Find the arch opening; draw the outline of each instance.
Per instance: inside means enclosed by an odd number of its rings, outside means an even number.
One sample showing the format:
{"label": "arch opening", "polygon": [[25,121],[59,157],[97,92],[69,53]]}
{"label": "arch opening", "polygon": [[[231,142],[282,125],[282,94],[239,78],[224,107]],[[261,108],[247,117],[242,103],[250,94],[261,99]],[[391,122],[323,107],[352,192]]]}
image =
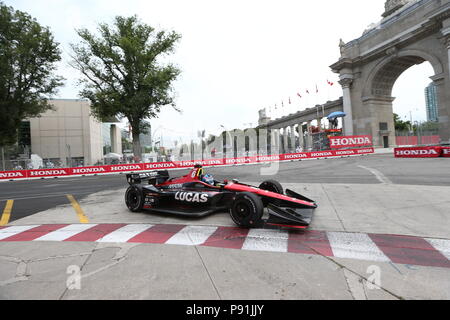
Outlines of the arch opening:
{"label": "arch opening", "polygon": [[[414,55],[404,53],[393,58],[387,58],[375,68],[366,88],[366,92],[370,97],[371,114],[378,113],[377,120],[378,132],[380,133],[376,138],[379,144],[384,146],[427,145],[437,144],[440,142],[438,118],[439,103],[438,94],[439,88],[432,79],[442,74],[442,67],[438,60],[433,57],[424,54]],[[434,114],[434,118],[429,116]]]}

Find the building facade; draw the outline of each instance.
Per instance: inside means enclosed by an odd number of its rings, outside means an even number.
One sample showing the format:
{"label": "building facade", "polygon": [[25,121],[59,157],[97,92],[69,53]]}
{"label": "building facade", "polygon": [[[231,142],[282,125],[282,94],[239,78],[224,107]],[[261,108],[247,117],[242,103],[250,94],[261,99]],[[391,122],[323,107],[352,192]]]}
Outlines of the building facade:
{"label": "building facade", "polygon": [[437,122],[438,120],[438,113],[437,94],[436,85],[432,82],[430,85],[425,88],[426,112],[427,110],[427,121]]}
{"label": "building facade", "polygon": [[[30,126],[31,146],[31,153],[38,155],[45,160],[50,160],[56,165],[67,166],[94,165],[103,161],[103,153],[104,141],[102,123],[97,120],[92,116],[89,101],[81,100],[58,99],[49,101],[54,109],[43,113],[40,117],[29,119]],[[113,148],[117,153],[121,153],[120,135],[120,129],[115,125],[109,125],[109,140]]]}

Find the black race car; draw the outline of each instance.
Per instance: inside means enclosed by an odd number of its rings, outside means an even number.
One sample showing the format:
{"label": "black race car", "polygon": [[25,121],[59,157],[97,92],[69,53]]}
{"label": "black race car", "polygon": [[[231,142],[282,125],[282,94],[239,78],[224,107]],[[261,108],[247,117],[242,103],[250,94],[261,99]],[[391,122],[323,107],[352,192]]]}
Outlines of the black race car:
{"label": "black race car", "polygon": [[[229,211],[232,219],[239,227],[252,228],[262,228],[266,227],[304,229],[310,225],[314,209],[318,207],[314,201],[287,189],[285,194],[282,187],[277,181],[269,180],[262,183],[258,188],[253,186],[240,183],[236,180],[219,182],[214,180],[206,182],[203,166],[197,165],[188,175],[177,178],[170,178],[168,171],[157,171],[135,174],[127,174],[127,180],[130,185],[125,194],[125,202],[130,211],[135,212],[147,210],[162,214],[167,214],[201,218],[217,212]],[[269,214],[267,219],[262,218],[266,207]]]}

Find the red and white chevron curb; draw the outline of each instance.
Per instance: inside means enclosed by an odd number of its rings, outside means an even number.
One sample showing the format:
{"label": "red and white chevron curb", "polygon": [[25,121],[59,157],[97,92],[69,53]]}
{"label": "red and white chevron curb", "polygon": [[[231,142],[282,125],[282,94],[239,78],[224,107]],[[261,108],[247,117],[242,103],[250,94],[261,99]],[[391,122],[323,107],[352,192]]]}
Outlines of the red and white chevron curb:
{"label": "red and white chevron curb", "polygon": [[156,224],[73,224],[69,225],[57,224],[50,225],[35,225],[0,227],[0,242],[51,241],[80,242],[133,243],[165,244],[172,245],[202,246],[257,251],[293,253],[382,262],[392,262],[398,264],[450,268],[450,240],[379,234],[350,233],[344,232],[306,231],[301,233],[285,231],[254,229],[250,230],[232,227],[195,226]]}

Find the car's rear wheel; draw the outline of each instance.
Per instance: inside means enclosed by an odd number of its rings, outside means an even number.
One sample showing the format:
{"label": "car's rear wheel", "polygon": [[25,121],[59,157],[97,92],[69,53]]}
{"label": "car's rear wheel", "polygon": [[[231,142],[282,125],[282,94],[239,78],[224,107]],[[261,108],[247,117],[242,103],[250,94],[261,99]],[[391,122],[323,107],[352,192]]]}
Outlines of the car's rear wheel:
{"label": "car's rear wheel", "polygon": [[252,193],[241,193],[236,196],[234,201],[230,209],[230,214],[232,219],[239,227],[243,227],[248,228],[257,227],[261,222],[264,210],[264,206],[260,197]]}
{"label": "car's rear wheel", "polygon": [[131,185],[127,190],[125,194],[125,201],[127,206],[130,211],[134,212],[138,212],[142,210],[144,205],[144,198],[142,190],[142,186],[138,185]]}

